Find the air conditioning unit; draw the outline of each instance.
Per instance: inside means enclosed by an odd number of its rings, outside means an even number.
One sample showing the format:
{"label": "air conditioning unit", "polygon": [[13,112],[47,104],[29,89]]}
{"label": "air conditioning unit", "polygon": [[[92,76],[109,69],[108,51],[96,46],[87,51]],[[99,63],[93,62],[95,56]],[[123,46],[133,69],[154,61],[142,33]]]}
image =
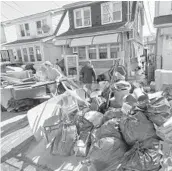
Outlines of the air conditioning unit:
{"label": "air conditioning unit", "polygon": [[42,26],[42,30],[44,33],[48,33],[50,31],[50,27],[49,26],[45,24],[45,25]]}
{"label": "air conditioning unit", "polygon": [[73,47],[73,53],[76,54],[78,53],[78,48],[77,47]]}

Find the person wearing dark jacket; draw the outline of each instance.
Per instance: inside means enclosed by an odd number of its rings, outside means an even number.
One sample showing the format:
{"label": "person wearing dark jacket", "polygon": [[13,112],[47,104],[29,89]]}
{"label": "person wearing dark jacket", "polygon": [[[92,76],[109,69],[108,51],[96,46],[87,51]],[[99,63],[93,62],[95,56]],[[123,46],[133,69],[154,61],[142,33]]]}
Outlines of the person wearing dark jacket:
{"label": "person wearing dark jacket", "polygon": [[96,79],[96,75],[94,70],[92,66],[90,61],[88,61],[85,66],[81,69],[80,73],[82,82],[85,84],[86,84],[87,88],[90,89],[91,89],[91,85],[93,81],[93,78],[95,83]]}

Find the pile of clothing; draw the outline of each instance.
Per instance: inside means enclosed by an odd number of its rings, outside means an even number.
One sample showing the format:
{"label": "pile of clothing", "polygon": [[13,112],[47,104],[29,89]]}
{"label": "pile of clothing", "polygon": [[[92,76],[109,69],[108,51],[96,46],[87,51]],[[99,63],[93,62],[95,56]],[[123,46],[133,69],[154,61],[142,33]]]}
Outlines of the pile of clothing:
{"label": "pile of clothing", "polygon": [[51,132],[50,145],[52,155],[60,155],[67,156],[74,155],[77,157],[83,157],[82,166],[76,170],[78,171],[88,170],[95,171],[140,171],[157,171],[161,169],[161,171],[169,171],[172,167],[172,110],[171,101],[168,100],[167,95],[162,92],[157,92],[152,94],[146,93],[142,87],[134,87],[128,82],[123,80],[110,84],[102,84],[101,90],[94,90],[87,98],[90,106],[78,105],[78,111],[75,111],[66,113],[62,111],[59,115],[59,126]]}

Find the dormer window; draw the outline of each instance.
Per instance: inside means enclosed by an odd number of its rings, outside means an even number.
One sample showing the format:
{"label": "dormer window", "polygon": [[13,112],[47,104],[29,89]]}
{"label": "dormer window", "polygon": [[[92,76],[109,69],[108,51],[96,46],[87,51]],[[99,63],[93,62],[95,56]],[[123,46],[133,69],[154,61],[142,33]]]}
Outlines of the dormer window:
{"label": "dormer window", "polygon": [[30,36],[30,33],[29,24],[27,23],[23,24],[20,24],[20,31],[21,37]]}
{"label": "dormer window", "polygon": [[122,2],[120,1],[115,1],[113,2],[106,2],[101,4],[101,18],[102,24],[107,24],[111,23],[120,22],[122,21]]}
{"label": "dormer window", "polygon": [[40,35],[44,33],[42,29],[43,27],[43,26],[47,25],[47,20],[46,19],[42,19],[44,20],[36,21],[37,34]]}
{"label": "dormer window", "polygon": [[83,7],[85,8],[75,9],[74,12],[74,20],[75,28],[77,28],[90,27],[91,25],[91,8],[89,7]]}

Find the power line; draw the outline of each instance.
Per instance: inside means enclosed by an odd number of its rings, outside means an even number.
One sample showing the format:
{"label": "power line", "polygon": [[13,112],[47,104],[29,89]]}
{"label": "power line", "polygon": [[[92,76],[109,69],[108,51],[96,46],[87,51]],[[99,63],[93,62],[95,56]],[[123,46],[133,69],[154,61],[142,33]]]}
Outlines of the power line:
{"label": "power line", "polygon": [[58,4],[57,5],[55,1],[51,1],[59,8],[60,6]]}
{"label": "power line", "polygon": [[1,14],[4,18],[9,19],[9,18],[4,15],[1,13]]}
{"label": "power line", "polygon": [[17,11],[23,15],[26,15],[20,11],[7,3],[3,1],[1,2],[5,4],[8,6]]}

